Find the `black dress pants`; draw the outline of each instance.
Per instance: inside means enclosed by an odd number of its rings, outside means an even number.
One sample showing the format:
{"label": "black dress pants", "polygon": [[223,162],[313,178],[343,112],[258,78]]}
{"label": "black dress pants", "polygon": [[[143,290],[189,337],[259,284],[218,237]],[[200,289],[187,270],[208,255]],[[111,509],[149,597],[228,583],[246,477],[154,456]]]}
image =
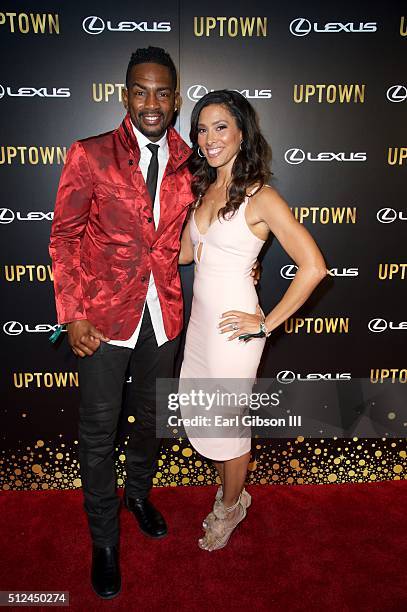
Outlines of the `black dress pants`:
{"label": "black dress pants", "polygon": [[172,378],[175,356],[179,343],[179,337],[158,348],[148,308],[146,304],[139,336],[134,350],[102,342],[95,354],[78,359],[78,365],[81,395],[79,426],[79,458],[85,508],[93,543],[98,546],[115,546],[119,539],[119,526],[118,513],[120,501],[116,493],[116,478],[114,454],[117,431],[122,405],[123,390],[128,367],[133,383],[129,399],[135,420],[132,433],[126,447],[126,494],[130,497],[147,497],[151,487],[161,441],[156,434],[156,378]]}

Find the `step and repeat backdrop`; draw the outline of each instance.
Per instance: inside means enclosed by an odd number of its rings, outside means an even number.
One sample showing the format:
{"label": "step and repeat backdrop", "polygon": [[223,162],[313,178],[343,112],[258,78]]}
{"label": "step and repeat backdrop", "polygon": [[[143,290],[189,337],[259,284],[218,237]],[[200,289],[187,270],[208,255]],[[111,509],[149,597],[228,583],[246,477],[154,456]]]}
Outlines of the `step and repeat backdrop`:
{"label": "step and repeat backdrop", "polygon": [[[272,182],[291,207],[297,219],[311,232],[324,254],[330,274],[304,306],[272,335],[261,366],[260,376],[282,380],[320,378],[351,381],[368,380],[380,387],[385,382],[399,386],[407,382],[406,339],[407,212],[405,196],[407,172],[407,15],[402,3],[362,2],[290,2],[282,3],[230,1],[198,3],[157,1],[150,5],[121,0],[115,3],[86,0],[76,4],[19,1],[0,5],[0,38],[3,59],[0,71],[1,136],[0,141],[0,257],[2,374],[1,382],[1,489],[80,488],[77,441],[79,386],[76,362],[65,338],[56,348],[47,340],[56,325],[51,264],[47,249],[59,177],[70,145],[77,139],[111,130],[120,124],[124,113],[121,92],[130,55],[137,47],[160,46],[168,50],[178,68],[182,106],[175,125],[188,142],[190,112],[197,100],[212,89],[238,89],[255,106],[263,131],[273,150]],[[324,438],[308,437],[299,430],[295,438],[254,439],[249,481],[256,483],[288,484],[371,481],[406,478],[407,417],[389,403],[387,410],[389,427],[367,437],[354,436],[350,425],[347,437]],[[157,487],[214,483],[213,468],[181,438],[164,442],[155,480]],[[269,242],[262,253],[261,303],[267,312],[278,302],[296,273],[296,266],[275,240]],[[121,432],[117,442],[118,485],[124,483],[126,443],[132,427],[137,425],[125,392]],[[191,299],[193,266],[182,269],[187,322]],[[397,419],[397,432],[390,425]]]}

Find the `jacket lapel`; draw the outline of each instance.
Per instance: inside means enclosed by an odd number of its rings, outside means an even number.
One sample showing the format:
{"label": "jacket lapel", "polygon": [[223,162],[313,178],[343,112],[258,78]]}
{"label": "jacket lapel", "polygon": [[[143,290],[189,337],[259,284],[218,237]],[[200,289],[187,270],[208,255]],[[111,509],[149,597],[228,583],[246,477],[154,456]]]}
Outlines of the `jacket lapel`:
{"label": "jacket lapel", "polygon": [[[169,158],[166,166],[161,184],[160,195],[160,220],[156,230],[153,223],[149,224],[148,233],[152,239],[157,239],[171,220],[173,216],[177,216],[175,209],[181,200],[181,208],[186,206],[180,196],[180,189],[184,193],[190,189],[190,176],[188,172],[184,173],[180,185],[176,172],[189,158],[192,151],[172,126],[166,130],[169,152]],[[132,175],[136,172],[139,176],[136,182],[139,187],[140,196],[148,208],[148,215],[153,217],[153,205],[145,182],[139,166],[140,150],[132,125],[130,115],[128,112],[118,130],[119,137],[124,149],[119,161],[120,167],[125,171],[130,171]]]}
{"label": "jacket lapel", "polygon": [[[180,202],[181,202],[181,209],[185,206],[182,202],[182,196],[180,196],[180,177],[176,174],[178,169],[186,163],[192,151],[172,126],[167,129],[167,137],[169,152],[169,157],[162,181],[160,193],[160,218],[158,226],[156,230],[156,239],[161,235],[173,217],[176,217]],[[186,172],[187,180],[189,189],[190,180],[188,171]]]}

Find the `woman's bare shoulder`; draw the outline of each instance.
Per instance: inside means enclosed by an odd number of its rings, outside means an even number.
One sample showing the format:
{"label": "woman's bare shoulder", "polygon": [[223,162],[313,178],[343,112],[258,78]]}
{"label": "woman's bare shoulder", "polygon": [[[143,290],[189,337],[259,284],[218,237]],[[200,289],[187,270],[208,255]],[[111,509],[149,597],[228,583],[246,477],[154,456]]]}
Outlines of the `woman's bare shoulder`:
{"label": "woman's bare shoulder", "polygon": [[289,206],[285,200],[273,186],[265,185],[259,189],[259,186],[252,188],[248,194],[252,203],[253,207],[257,210],[262,211],[260,210],[270,209],[270,207],[279,208],[283,207],[284,208]]}

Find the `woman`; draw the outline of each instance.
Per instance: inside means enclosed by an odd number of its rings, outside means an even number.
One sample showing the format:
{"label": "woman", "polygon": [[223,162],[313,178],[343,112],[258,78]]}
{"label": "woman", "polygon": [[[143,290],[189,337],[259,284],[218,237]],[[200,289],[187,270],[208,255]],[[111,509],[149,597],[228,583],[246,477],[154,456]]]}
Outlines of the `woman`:
{"label": "woman", "polygon": [[[235,91],[219,90],[207,94],[197,103],[192,112],[190,137],[193,147],[191,166],[196,204],[181,238],[180,264],[196,262],[191,315],[187,331],[184,357],[180,377],[180,389],[185,391],[188,381],[199,379],[243,379],[253,383],[267,335],[299,309],[326,274],[325,262],[311,235],[294,217],[284,199],[266,183],[269,177],[267,144],[259,129],[254,110],[244,96]],[[209,437],[200,430],[185,427],[191,444],[203,455],[213,460],[221,482],[212,511],[204,521],[205,536],[198,541],[201,548],[211,551],[226,545],[233,530],[245,516],[252,499],[244,488],[250,454],[251,439],[240,432],[234,437]],[[261,310],[250,273],[258,254],[271,231],[298,266],[295,277],[281,300],[266,317]],[[184,408],[181,416],[191,416]],[[239,340],[243,335],[246,341]]]}

